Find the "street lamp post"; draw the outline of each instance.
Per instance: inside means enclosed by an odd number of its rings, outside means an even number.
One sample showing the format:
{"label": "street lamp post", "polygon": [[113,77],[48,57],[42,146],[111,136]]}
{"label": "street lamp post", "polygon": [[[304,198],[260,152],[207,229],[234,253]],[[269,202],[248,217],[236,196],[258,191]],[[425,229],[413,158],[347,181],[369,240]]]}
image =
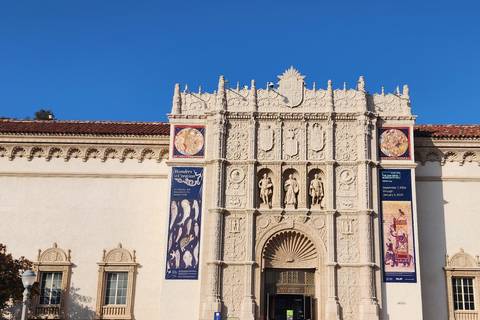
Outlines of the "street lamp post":
{"label": "street lamp post", "polygon": [[28,301],[30,296],[30,289],[31,287],[34,283],[36,279],[36,275],[33,271],[29,269],[22,274],[22,282],[25,289],[23,295],[23,301],[22,316],[21,320],[27,320],[28,305]]}

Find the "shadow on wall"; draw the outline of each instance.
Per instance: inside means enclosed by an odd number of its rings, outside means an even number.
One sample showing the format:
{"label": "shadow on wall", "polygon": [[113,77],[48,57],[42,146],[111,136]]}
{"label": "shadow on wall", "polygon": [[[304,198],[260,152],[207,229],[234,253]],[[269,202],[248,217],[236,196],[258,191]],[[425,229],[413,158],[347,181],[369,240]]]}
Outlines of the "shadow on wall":
{"label": "shadow on wall", "polygon": [[[444,197],[443,183],[440,179],[444,174],[443,170],[444,168],[437,159],[422,162],[417,159],[416,180],[417,202],[418,230],[417,241],[419,241],[420,261],[420,270],[421,276],[423,313],[425,319],[431,318],[444,319],[448,318],[446,287],[446,280],[443,268],[445,266],[446,240],[445,205],[449,203]],[[442,153],[437,149],[438,154]]]}
{"label": "shadow on wall", "polygon": [[87,320],[93,319],[94,311],[91,307],[91,303],[95,300],[91,297],[85,296],[79,294],[80,289],[74,287],[72,282],[69,293],[67,308],[67,313],[66,318],[69,319]]}

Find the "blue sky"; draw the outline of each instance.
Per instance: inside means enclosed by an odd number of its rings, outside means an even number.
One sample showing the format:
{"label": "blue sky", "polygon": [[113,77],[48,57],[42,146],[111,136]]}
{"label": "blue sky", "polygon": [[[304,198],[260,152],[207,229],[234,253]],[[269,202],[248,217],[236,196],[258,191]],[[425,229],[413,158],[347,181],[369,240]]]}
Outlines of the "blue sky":
{"label": "blue sky", "polygon": [[0,116],[15,118],[33,117],[34,112],[42,108],[52,110],[59,120],[166,121],[166,114],[170,112],[175,82],[196,92],[201,85],[204,92],[216,91],[219,76],[224,75],[234,87],[237,83],[249,85],[254,78],[260,88],[270,81],[277,82],[277,76],[292,65],[306,76],[307,87],[326,88],[328,79],[332,79],[334,88],[342,88],[347,81],[347,88],[355,88],[359,76],[364,75],[368,92],[393,92],[397,86],[409,85],[413,113],[419,116],[416,123],[451,124],[479,124],[480,105],[478,101],[480,66],[480,1],[467,0],[455,1],[394,1],[390,0],[350,1],[202,1],[46,0],[26,1],[0,0]]}

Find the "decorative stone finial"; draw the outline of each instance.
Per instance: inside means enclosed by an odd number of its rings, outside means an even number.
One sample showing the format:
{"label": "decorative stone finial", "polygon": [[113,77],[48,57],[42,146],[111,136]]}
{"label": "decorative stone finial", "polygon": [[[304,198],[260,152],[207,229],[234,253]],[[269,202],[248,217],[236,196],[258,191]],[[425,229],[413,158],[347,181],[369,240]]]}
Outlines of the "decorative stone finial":
{"label": "decorative stone finial", "polygon": [[133,262],[136,262],[136,250],[133,250]]}
{"label": "decorative stone finial", "polygon": [[180,84],[177,83],[175,86],[173,101],[172,110],[172,114],[180,114],[181,112],[181,97],[180,88]]}
{"label": "decorative stone finial", "polygon": [[249,95],[250,99],[250,108],[253,112],[257,111],[257,98],[256,85],[255,80],[252,80],[251,83],[251,94]]}
{"label": "decorative stone finial", "polygon": [[122,248],[122,244],[120,243],[118,243],[118,248]]}
{"label": "decorative stone finial", "polygon": [[358,90],[364,92],[365,92],[365,84],[364,77],[362,76],[359,77],[358,86]]}
{"label": "decorative stone finial", "polygon": [[217,100],[217,108],[220,110],[226,110],[226,97],[225,84],[225,80],[224,76],[220,76],[218,87]]}
{"label": "decorative stone finial", "polygon": [[38,252],[37,261],[40,261],[41,251],[41,249],[38,249]]}
{"label": "decorative stone finial", "polygon": [[382,95],[385,95],[384,87],[382,87]]}
{"label": "decorative stone finial", "polygon": [[313,91],[317,90],[316,89],[316,84],[317,83],[313,82]]}
{"label": "decorative stone finial", "polygon": [[344,82],[344,85],[343,90],[346,91],[347,90],[346,86],[346,82]]}
{"label": "decorative stone finial", "polygon": [[330,80],[328,80],[328,83],[327,90],[332,91],[333,90],[332,87],[332,81]]}
{"label": "decorative stone finial", "polygon": [[71,251],[72,250],[68,249],[67,260],[69,262],[71,262]]}
{"label": "decorative stone finial", "polygon": [[203,94],[202,93],[202,88],[203,87],[199,86],[199,95]]}
{"label": "decorative stone finial", "polygon": [[409,89],[408,85],[404,85],[403,88],[403,96],[408,99],[410,99],[409,93]]}

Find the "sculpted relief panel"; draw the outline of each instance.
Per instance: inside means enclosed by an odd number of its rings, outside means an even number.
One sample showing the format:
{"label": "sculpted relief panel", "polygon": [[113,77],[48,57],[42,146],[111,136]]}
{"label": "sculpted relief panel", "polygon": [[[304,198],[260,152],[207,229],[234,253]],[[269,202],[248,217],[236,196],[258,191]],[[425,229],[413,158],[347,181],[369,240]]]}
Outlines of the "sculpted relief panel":
{"label": "sculpted relief panel", "polygon": [[325,135],[324,126],[320,123],[314,123],[309,127],[308,134],[308,159],[320,161],[325,159]]}
{"label": "sculpted relief panel", "polygon": [[225,230],[223,250],[223,261],[243,261],[245,258],[246,247],[245,240],[246,229],[245,224],[245,219],[242,217],[229,216],[225,218]]}
{"label": "sculpted relief panel", "polygon": [[335,171],[336,171],[336,205],[337,209],[353,209],[357,208],[357,203],[358,199],[357,194],[357,167],[349,166],[338,166]]}
{"label": "sculpted relief panel", "polygon": [[284,151],[283,160],[299,160],[299,143],[300,133],[299,126],[294,124],[290,124],[285,126],[284,131]]}
{"label": "sculpted relief panel", "polygon": [[241,208],[245,207],[246,203],[246,195],[247,183],[248,179],[247,174],[248,170],[246,165],[240,166],[236,166],[228,165],[226,171],[227,180],[226,185],[226,207],[231,208]]}
{"label": "sculpted relief panel", "polygon": [[275,159],[275,136],[274,125],[270,124],[262,123],[259,128],[258,133],[258,139],[257,143],[258,149],[258,159],[263,160],[271,160]]}
{"label": "sculpted relief panel", "polygon": [[238,160],[246,160],[248,157],[248,144],[249,140],[248,127],[246,122],[233,122],[228,124],[227,139],[227,159]]}
{"label": "sculpted relief panel", "polygon": [[222,292],[222,315],[227,318],[240,318],[242,309],[241,309],[244,293],[244,276],[245,272],[244,266],[230,265],[222,267],[223,274],[222,281],[223,279]]}
{"label": "sculpted relief panel", "polygon": [[356,124],[352,122],[340,122],[335,124],[335,159],[342,161],[354,161],[358,159],[357,153],[356,128]]}
{"label": "sculpted relief panel", "polygon": [[343,263],[356,263],[360,261],[359,240],[359,230],[358,219],[349,217],[340,217],[337,221],[336,227],[338,243],[337,246],[337,256],[338,262]]}
{"label": "sculpted relief panel", "polygon": [[359,268],[353,268],[343,267],[338,270],[338,296],[341,308],[341,314],[344,316],[340,318],[346,320],[351,320],[358,319],[358,307],[360,303],[360,291],[358,287],[358,283],[360,278]]}

